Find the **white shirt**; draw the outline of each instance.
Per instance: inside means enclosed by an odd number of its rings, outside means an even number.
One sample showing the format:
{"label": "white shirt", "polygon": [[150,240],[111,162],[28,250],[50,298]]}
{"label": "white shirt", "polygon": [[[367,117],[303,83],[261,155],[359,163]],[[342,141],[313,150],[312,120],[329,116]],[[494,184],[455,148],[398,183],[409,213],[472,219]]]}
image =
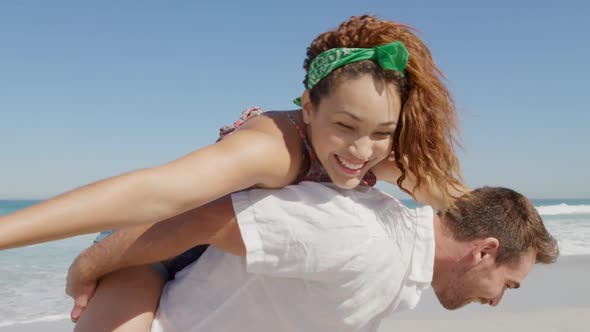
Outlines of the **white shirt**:
{"label": "white shirt", "polygon": [[193,331],[223,332],[232,331],[323,331],[376,331],[381,320],[392,311],[415,307],[423,291],[431,282],[434,254],[433,213],[431,208],[408,209],[399,201],[376,189],[364,187],[356,190],[343,190],[330,185],[306,182],[278,190],[253,190],[232,194],[234,209],[247,252],[246,257],[238,257],[210,247],[199,260],[176,275],[176,279],[165,286],[152,328],[152,332]]}

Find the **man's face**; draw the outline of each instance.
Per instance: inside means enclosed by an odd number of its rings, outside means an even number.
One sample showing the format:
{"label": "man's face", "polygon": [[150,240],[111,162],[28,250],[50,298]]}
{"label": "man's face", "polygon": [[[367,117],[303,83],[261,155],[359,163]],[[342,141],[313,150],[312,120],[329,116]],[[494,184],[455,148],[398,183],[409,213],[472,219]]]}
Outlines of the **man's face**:
{"label": "man's face", "polygon": [[531,270],[536,260],[536,253],[531,249],[527,254],[522,256],[518,261],[497,265],[495,262],[495,254],[481,253],[480,259],[467,264],[467,262],[459,262],[457,268],[452,272],[448,274],[446,282],[440,284],[434,289],[439,301],[446,309],[453,310],[460,308],[469,303],[476,302],[493,306],[498,305],[507,289],[517,289]]}

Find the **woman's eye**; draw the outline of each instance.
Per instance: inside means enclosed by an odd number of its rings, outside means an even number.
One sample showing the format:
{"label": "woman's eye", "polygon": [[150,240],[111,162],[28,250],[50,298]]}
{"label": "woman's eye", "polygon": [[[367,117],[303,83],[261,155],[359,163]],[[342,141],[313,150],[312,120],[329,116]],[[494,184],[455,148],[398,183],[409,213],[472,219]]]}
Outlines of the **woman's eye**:
{"label": "woman's eye", "polygon": [[382,138],[388,138],[394,134],[390,132],[377,132],[373,135],[375,135],[375,137]]}
{"label": "woman's eye", "polygon": [[354,129],[353,127],[340,122],[336,122],[337,125],[342,128],[350,130]]}

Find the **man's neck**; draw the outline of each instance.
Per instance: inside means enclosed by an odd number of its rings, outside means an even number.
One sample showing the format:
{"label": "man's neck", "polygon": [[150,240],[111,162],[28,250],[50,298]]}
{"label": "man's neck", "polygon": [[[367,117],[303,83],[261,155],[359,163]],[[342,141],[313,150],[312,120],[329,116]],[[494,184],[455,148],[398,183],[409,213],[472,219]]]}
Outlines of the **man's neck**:
{"label": "man's neck", "polygon": [[465,248],[469,244],[456,241],[450,230],[445,225],[444,219],[435,214],[433,222],[435,242],[435,252],[432,284],[434,285],[440,279],[436,277],[447,274],[450,270],[459,266],[459,262],[464,258]]}

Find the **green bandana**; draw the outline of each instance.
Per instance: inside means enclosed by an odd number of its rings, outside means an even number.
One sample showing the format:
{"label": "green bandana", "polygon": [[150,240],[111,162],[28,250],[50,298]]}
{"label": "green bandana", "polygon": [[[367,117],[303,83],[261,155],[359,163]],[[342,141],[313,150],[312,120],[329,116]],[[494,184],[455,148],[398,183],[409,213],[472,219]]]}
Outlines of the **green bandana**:
{"label": "green bandana", "polygon": [[[377,63],[381,68],[385,69],[398,71],[402,73],[408,62],[409,53],[403,44],[399,40],[386,45],[369,48],[335,48],[327,50],[318,55],[312,62],[309,68],[308,73],[307,88],[311,90],[320,80],[338,68],[348,64],[365,60],[371,60]],[[293,102],[301,107],[301,101],[298,97]]]}

